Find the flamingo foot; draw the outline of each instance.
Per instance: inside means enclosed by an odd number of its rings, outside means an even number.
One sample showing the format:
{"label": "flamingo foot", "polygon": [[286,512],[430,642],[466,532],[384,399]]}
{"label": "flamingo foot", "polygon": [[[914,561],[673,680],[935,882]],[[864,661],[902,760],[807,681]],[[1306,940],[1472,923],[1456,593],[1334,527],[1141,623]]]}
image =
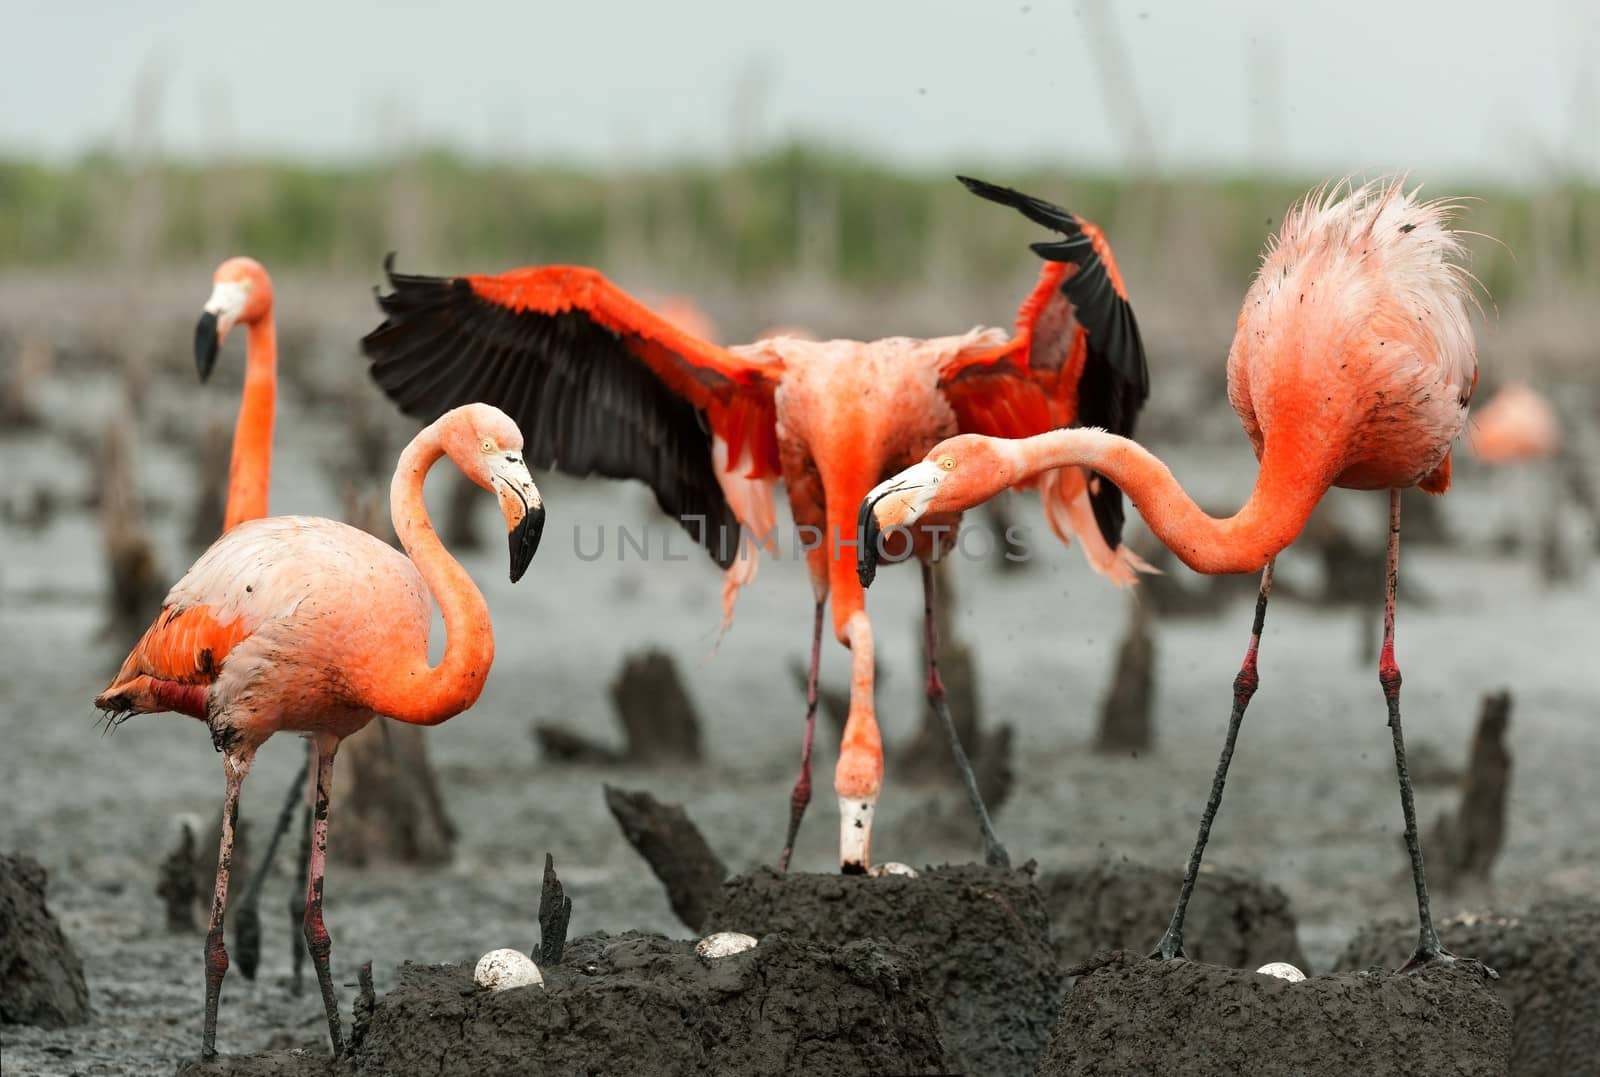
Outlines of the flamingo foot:
{"label": "flamingo foot", "polygon": [[1153,960],[1162,961],[1180,959],[1188,960],[1188,956],[1182,947],[1181,931],[1175,933],[1170,926],[1148,957]]}
{"label": "flamingo foot", "polygon": [[1408,960],[1396,970],[1397,974],[1406,975],[1416,973],[1432,967],[1446,966],[1479,972],[1490,979],[1500,979],[1497,971],[1474,958],[1459,957],[1437,945],[1424,943],[1419,945]]}

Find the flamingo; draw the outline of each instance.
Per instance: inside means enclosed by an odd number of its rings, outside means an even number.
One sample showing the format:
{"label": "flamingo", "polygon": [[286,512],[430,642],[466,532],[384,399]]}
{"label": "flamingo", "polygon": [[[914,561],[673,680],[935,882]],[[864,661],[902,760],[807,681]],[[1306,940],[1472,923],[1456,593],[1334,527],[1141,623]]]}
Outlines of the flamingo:
{"label": "flamingo", "polygon": [[[297,732],[311,740],[316,756],[314,826],[304,932],[316,970],[335,1056],[343,1050],[329,964],[331,945],[321,911],[333,761],[341,741],[367,725],[377,713],[415,724],[436,725],[473,706],[481,692],[495,654],[492,627],[484,599],[465,571],[447,552],[432,527],[423,500],[423,477],[445,454],[475,483],[496,495],[508,524],[512,581],[520,579],[536,551],[544,520],[543,502],[522,458],[523,437],[512,419],[494,407],[475,403],[451,410],[421,431],[402,452],[391,487],[391,513],[405,555],[364,531],[320,517],[282,516],[242,522],[216,541],[169,592],[162,610],[95,704],[114,727],[135,713],[175,712],[204,720],[224,763],[225,787],[220,848],[205,955],[206,997],[201,1055],[213,1057],[220,988],[228,966],[223,923],[239,794],[257,750],[274,732]],[[427,648],[433,600],[442,608],[448,644],[439,665],[430,668]]]}
{"label": "flamingo", "polygon": [[[873,703],[873,637],[853,559],[857,504],[874,484],[958,430],[1019,436],[1082,420],[1130,434],[1149,387],[1143,349],[1109,245],[1094,225],[1059,209],[1052,219],[1064,236],[1018,315],[1015,336],[990,328],[931,340],[813,341],[781,336],[727,349],[685,333],[587,267],[549,266],[450,278],[395,273],[392,254],[384,265],[392,292],[377,296],[385,320],[361,341],[375,380],[404,412],[424,420],[471,396],[505,407],[529,432],[531,461],[577,474],[642,479],[724,570],[723,627],[729,625],[738,589],[754,577],[760,547],[774,529],[774,483],[782,478],[804,543],[815,603],[801,759],[780,866],[786,871],[811,790],[811,757],[825,611],[831,598],[834,635],[851,653],[851,702],[834,777],[840,812],[840,868],[850,874],[869,870],[871,825],[883,780],[883,753]],[[1091,490],[1080,468],[1068,468],[1040,479],[1041,492],[1061,539],[1076,534],[1093,568],[1123,585],[1144,565],[1121,545],[1122,495],[1108,482]],[[944,724],[991,862],[1007,863],[949,717],[936,659],[934,580],[927,561],[950,547],[956,518],[928,520],[909,547],[923,565],[928,697]]]}
{"label": "flamingo", "polygon": [[[1150,528],[1186,564],[1203,574],[1263,571],[1250,640],[1235,686],[1234,706],[1214,782],[1171,921],[1152,956],[1181,956],[1184,914],[1216,812],[1242,717],[1258,683],[1257,656],[1276,556],[1298,536],[1321,497],[1333,486],[1389,492],[1384,625],[1378,675],[1387,703],[1419,918],[1419,943],[1405,969],[1447,959],[1432,923],[1402,733],[1394,633],[1401,490],[1415,486],[1440,494],[1450,485],[1452,443],[1465,425],[1478,365],[1467,309],[1470,277],[1459,264],[1463,244],[1449,226],[1452,204],[1420,201],[1397,180],[1382,180],[1347,190],[1340,185],[1314,192],[1292,208],[1246,296],[1228,361],[1229,396],[1261,463],[1254,490],[1240,512],[1224,520],[1210,517],[1184,492],[1166,465],[1138,444],[1101,429],[1058,430],[1014,441],[962,435],[935,446],[922,461],[876,487],[861,504],[866,531],[874,534],[972,507],[1028,476],[1070,465],[1088,467],[1121,486]],[[1048,207],[1013,192],[1003,194],[1030,218],[1048,224]],[[857,557],[864,580],[870,578],[877,543],[863,540]]]}
{"label": "flamingo", "polygon": [[195,329],[194,356],[201,381],[206,381],[214,367],[221,344],[234,324],[244,324],[247,329],[247,365],[240,410],[235,427],[224,521],[224,533],[243,521],[262,518],[268,514],[272,436],[275,410],[277,356],[272,281],[260,263],[249,257],[233,257],[220,264],[213,275],[213,289]]}
{"label": "flamingo", "polygon": [[1504,385],[1477,410],[1468,429],[1469,442],[1476,457],[1486,463],[1506,464],[1555,456],[1560,451],[1561,439],[1560,423],[1554,408],[1546,398],[1525,383],[1515,382]]}

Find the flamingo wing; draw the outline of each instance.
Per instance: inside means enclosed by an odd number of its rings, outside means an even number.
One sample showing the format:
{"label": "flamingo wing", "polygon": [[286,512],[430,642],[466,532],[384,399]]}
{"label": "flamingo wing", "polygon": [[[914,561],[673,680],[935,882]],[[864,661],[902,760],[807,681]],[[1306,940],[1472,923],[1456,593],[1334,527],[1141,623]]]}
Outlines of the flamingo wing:
{"label": "flamingo wing", "polygon": [[725,569],[737,555],[738,519],[717,479],[712,439],[724,441],[727,466],[743,465],[745,478],[760,479],[779,475],[774,393],[783,365],[775,357],[743,356],[687,334],[625,293],[593,269],[565,266],[528,267],[492,276],[434,277],[393,272],[393,255],[384,264],[392,291],[376,296],[385,320],[361,341],[375,381],[407,414],[427,422],[463,402],[482,401],[497,405],[514,417],[526,436],[525,454],[530,463],[575,474],[641,479],[651,487],[661,508],[680,522]]}
{"label": "flamingo wing", "polygon": [[[1139,412],[1149,395],[1149,372],[1142,338],[1110,245],[1099,227],[1062,208],[1014,190],[966,177],[958,177],[975,195],[1014,208],[1030,220],[1062,235],[1061,239],[1031,244],[1031,249],[1046,261],[1037,283],[1018,311],[1016,334],[1006,346],[989,355],[973,355],[944,371],[944,386],[964,431],[1014,438],[1072,425],[1099,427],[1123,436],[1133,436]],[[1086,484],[1096,526],[1110,549],[1119,547],[1124,521],[1122,492],[1106,478],[1092,474]],[[1083,493],[1083,483],[1061,481],[1053,489],[1075,498]]]}

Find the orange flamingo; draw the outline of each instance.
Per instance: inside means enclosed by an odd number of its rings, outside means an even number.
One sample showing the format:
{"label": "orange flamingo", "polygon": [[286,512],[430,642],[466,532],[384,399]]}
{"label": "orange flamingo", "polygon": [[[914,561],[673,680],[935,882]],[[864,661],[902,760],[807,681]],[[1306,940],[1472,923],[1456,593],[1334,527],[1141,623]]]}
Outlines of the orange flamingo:
{"label": "orange flamingo", "polygon": [[[1019,436],[1082,420],[1130,434],[1148,388],[1143,348],[1109,246],[1096,227],[1058,209],[1052,219],[1066,237],[1020,310],[1015,337],[993,329],[929,340],[823,341],[777,338],[725,349],[684,333],[588,268],[560,266],[523,268],[495,276],[429,277],[386,271],[393,291],[378,298],[386,320],[362,341],[375,380],[407,413],[425,420],[466,398],[483,398],[508,409],[528,432],[530,461],[578,474],[642,479],[724,569],[724,628],[739,588],[754,576],[759,548],[773,529],[773,485],[781,477],[804,542],[815,604],[801,764],[780,864],[786,869],[811,791],[810,764],[825,607],[832,598],[834,635],[851,651],[851,703],[834,778],[841,814],[840,864],[846,873],[868,870],[871,823],[883,780],[883,754],[873,704],[873,639],[854,565],[857,504],[874,484],[958,430]],[[1075,532],[1094,568],[1124,584],[1141,563],[1121,546],[1121,495],[1107,482],[1090,491],[1081,469],[1069,468],[1041,479],[1042,494],[1062,539]],[[955,515],[926,521],[908,550],[923,560],[930,702],[943,721],[992,863],[1006,862],[949,717],[936,660],[933,579],[926,560],[951,546]]]}
{"label": "orange flamingo", "polygon": [[[446,551],[430,523],[423,500],[423,477],[446,454],[470,479],[496,495],[508,525],[513,582],[523,575],[536,549],[544,522],[543,502],[521,456],[522,437],[515,423],[493,406],[474,404],[452,410],[420,432],[401,454],[391,488],[391,513],[406,556],[369,534],[339,522],[307,515],[271,517],[240,524],[220,537],[169,592],[163,609],[95,703],[113,727],[134,713],[176,712],[204,720],[223,759],[226,783],[220,849],[205,956],[207,985],[202,1054],[213,1056],[220,986],[228,966],[223,921],[240,789],[258,748],[276,731],[302,733],[316,750],[316,801],[304,933],[317,972],[335,1056],[343,1050],[329,964],[330,942],[322,917],[323,876],[334,756],[342,740],[365,726],[377,713],[415,724],[438,725],[476,702],[494,659],[492,626],[484,599],[465,571]],[[448,644],[439,666],[428,666],[431,595],[442,610]]]}
{"label": "orange flamingo", "polygon": [[262,518],[268,514],[272,434],[274,422],[277,354],[271,279],[259,262],[247,257],[234,257],[222,263],[214,273],[213,290],[195,330],[195,358],[200,380],[206,381],[214,367],[221,343],[235,323],[247,326],[247,365],[241,404],[234,434],[224,526],[224,532],[244,521]]}
{"label": "orange flamingo", "polygon": [[1554,457],[1562,445],[1560,424],[1554,408],[1546,398],[1524,383],[1514,382],[1505,385],[1476,411],[1468,428],[1468,437],[1475,456],[1486,463],[1505,464]]}
{"label": "orange flamingo", "polygon": [[[1250,643],[1235,685],[1234,706],[1217,771],[1174,913],[1155,954],[1165,958],[1181,955],[1183,917],[1222,791],[1242,715],[1258,683],[1256,660],[1276,555],[1296,538],[1330,486],[1388,491],[1390,504],[1384,625],[1379,675],[1387,703],[1419,915],[1419,944],[1407,968],[1446,958],[1432,924],[1402,734],[1399,701],[1401,678],[1393,645],[1401,489],[1414,486],[1439,494],[1450,484],[1451,444],[1464,427],[1478,371],[1467,307],[1469,277],[1457,262],[1463,246],[1448,226],[1452,205],[1419,201],[1396,181],[1314,193],[1289,212],[1247,295],[1228,360],[1229,396],[1261,463],[1254,489],[1241,511],[1226,520],[1209,517],[1195,504],[1160,460],[1132,441],[1098,429],[1059,430],[1016,441],[962,435],[936,446],[923,461],[879,485],[861,505],[868,532],[910,526],[927,515],[964,511],[1029,476],[1070,465],[1088,467],[1121,485],[1154,533],[1193,569],[1210,574],[1263,570]],[[877,544],[862,542],[858,569],[869,579]],[[1038,205],[1018,199],[1025,213]]]}

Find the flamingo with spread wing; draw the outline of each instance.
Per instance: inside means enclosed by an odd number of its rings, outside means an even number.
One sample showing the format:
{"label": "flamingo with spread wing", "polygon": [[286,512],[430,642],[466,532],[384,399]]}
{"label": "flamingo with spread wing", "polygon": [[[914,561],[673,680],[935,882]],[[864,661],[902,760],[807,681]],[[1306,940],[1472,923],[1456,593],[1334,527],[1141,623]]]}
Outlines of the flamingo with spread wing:
{"label": "flamingo with spread wing", "polygon": [[[506,409],[526,433],[528,462],[576,474],[641,479],[725,571],[722,608],[728,625],[738,589],[754,577],[759,547],[774,528],[774,483],[784,482],[801,533],[824,537],[805,551],[816,600],[802,757],[781,864],[786,869],[810,792],[810,762],[824,614],[831,597],[835,637],[852,652],[851,704],[834,777],[841,811],[840,864],[846,873],[868,870],[871,824],[883,777],[883,754],[873,703],[873,639],[855,559],[859,503],[877,482],[919,459],[939,440],[963,431],[1015,438],[1081,422],[1130,436],[1149,387],[1141,339],[1108,243],[1097,227],[1057,207],[1029,201],[1030,214],[1063,237],[1033,247],[1048,262],[1019,313],[1015,335],[988,328],[943,338],[811,341],[780,337],[726,349],[688,334],[624,293],[594,269],[553,265],[447,279],[387,271],[392,291],[377,298],[386,320],[361,341],[376,382],[408,414],[426,421],[463,402],[481,400]],[[1125,586],[1144,565],[1121,545],[1123,504],[1115,485],[1072,466],[1037,480],[1051,524],[1063,541],[1075,535],[1095,569]],[[928,637],[927,695],[945,725],[992,863],[1006,863],[948,714],[934,646],[934,581],[927,562],[951,548],[957,515],[924,520],[898,555],[922,560]],[[979,195],[1015,206],[1020,195],[976,181],[964,181]]]}

